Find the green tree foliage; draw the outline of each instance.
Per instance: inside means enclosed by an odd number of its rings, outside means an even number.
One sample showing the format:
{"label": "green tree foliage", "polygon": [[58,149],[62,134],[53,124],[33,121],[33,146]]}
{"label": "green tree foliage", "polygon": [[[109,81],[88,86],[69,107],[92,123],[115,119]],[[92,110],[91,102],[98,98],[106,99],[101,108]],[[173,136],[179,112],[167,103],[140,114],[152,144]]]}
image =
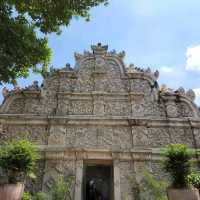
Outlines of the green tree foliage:
{"label": "green tree foliage", "polygon": [[19,0],[1,0],[0,3],[0,84],[3,82],[14,83],[17,77],[27,77],[31,68],[35,72],[45,73],[51,57],[51,50],[48,46],[48,41],[46,37],[38,37],[36,32],[40,32],[45,34],[54,32],[58,34],[61,32],[60,26],[68,26],[73,16],[79,16],[89,20],[89,10],[94,7],[102,3],[107,4],[107,0]]}

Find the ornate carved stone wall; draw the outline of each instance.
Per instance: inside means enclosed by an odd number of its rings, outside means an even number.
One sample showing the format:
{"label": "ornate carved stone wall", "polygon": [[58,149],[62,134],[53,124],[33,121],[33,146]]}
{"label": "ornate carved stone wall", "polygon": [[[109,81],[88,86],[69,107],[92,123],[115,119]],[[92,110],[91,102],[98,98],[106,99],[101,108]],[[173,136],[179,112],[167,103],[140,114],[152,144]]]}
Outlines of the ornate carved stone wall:
{"label": "ornate carved stone wall", "polygon": [[125,195],[135,199],[127,177],[133,171],[137,172],[145,166],[159,177],[166,176],[162,172],[158,163],[162,158],[158,149],[169,143],[184,143],[193,148],[200,148],[200,111],[194,103],[194,92],[190,90],[186,92],[182,87],[176,90],[170,89],[165,86],[159,87],[157,80],[159,75],[158,71],[153,72],[149,69],[142,69],[130,64],[127,68],[123,61],[126,52],[108,51],[108,47],[100,44],[92,47],[92,52],[86,51],[82,54],[75,53],[76,63],[74,69],[68,64],[62,69],[49,71],[40,87],[36,80],[31,86],[21,89],[17,87],[10,92],[4,87],[4,101],[0,107],[0,142],[13,138],[26,138],[36,143],[42,151],[42,158],[39,166],[37,188],[31,182],[27,185],[34,191],[43,189],[48,190],[59,174],[75,174],[74,188],[72,193],[75,200],[81,200],[82,196],[84,169],[84,163],[90,161],[101,163],[110,162],[113,166],[114,200],[120,200]]}

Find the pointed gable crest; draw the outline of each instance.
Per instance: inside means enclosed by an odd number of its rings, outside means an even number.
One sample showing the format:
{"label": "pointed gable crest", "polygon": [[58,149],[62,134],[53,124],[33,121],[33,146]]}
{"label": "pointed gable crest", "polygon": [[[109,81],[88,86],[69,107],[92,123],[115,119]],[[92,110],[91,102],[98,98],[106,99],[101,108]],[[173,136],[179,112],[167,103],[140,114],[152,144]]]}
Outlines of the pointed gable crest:
{"label": "pointed gable crest", "polygon": [[91,45],[91,49],[93,50],[93,54],[96,56],[106,55],[104,54],[106,54],[108,49],[108,45],[106,45],[102,46],[101,43],[96,44],[98,45]]}

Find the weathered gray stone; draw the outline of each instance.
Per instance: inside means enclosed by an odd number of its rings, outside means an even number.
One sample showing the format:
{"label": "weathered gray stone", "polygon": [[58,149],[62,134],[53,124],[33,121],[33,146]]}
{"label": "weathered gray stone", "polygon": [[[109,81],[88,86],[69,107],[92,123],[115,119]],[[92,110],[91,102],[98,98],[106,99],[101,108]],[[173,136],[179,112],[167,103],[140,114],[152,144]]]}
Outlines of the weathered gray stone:
{"label": "weathered gray stone", "polygon": [[153,72],[149,69],[142,69],[132,64],[127,70],[123,61],[125,52],[118,53],[114,51],[108,52],[108,46],[92,45],[92,52],[85,51],[83,55],[75,53],[76,63],[74,69],[67,65],[62,69],[49,72],[40,88],[37,82],[24,89],[16,88],[12,91],[4,90],[4,101],[0,108],[0,142],[13,138],[18,139],[26,138],[38,144],[42,152],[42,159],[39,166],[37,186],[30,182],[27,187],[35,191],[42,189],[47,192],[58,175],[72,174],[76,175],[73,193],[74,200],[81,200],[82,194],[85,163],[92,162],[113,165],[113,195],[116,200],[120,200],[125,195],[131,199],[135,199],[128,177],[132,171],[137,172],[146,167],[160,178],[167,176],[162,171],[159,162],[162,158],[159,149],[170,143],[183,143],[193,148],[200,148],[200,112],[194,102],[195,95],[190,89],[187,93],[182,87],[175,91],[164,86],[160,90],[157,82],[159,71]]}

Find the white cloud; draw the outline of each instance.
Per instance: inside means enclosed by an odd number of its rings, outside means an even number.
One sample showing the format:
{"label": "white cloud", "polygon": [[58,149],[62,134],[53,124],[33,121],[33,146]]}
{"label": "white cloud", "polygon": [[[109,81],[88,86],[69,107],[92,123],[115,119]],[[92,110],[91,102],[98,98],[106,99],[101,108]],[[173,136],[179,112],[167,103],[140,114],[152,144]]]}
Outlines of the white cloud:
{"label": "white cloud", "polygon": [[195,102],[199,105],[200,105],[200,88],[196,88],[192,90],[195,92],[196,96]]}
{"label": "white cloud", "polygon": [[172,67],[164,66],[160,68],[160,71],[164,73],[170,73],[174,71],[174,69]]}
{"label": "white cloud", "polygon": [[187,48],[186,55],[187,60],[186,63],[186,70],[199,71],[200,71],[200,45],[196,45],[198,46],[189,47]]}

